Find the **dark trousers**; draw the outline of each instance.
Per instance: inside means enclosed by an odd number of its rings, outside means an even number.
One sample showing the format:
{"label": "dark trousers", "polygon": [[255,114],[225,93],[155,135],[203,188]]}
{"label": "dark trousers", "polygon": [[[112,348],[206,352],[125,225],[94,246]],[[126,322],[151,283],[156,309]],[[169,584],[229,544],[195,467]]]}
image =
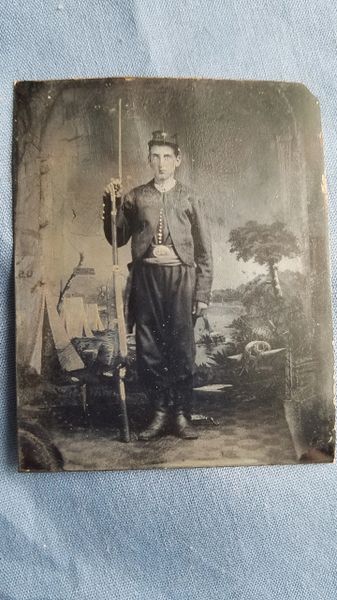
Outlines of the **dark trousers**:
{"label": "dark trousers", "polygon": [[145,263],[138,263],[134,270],[133,291],[133,304],[135,313],[136,329],[136,346],[138,373],[141,383],[149,390],[161,390],[184,386],[192,386],[192,381],[195,365],[195,349],[194,330],[192,316],[192,306],[195,282],[195,269],[182,264],[175,266],[162,266]]}

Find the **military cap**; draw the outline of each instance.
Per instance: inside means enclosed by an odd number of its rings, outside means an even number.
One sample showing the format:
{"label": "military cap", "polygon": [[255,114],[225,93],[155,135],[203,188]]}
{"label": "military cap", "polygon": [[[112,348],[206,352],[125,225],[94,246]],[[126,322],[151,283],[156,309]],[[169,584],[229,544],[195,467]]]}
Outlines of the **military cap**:
{"label": "military cap", "polygon": [[152,132],[152,139],[148,141],[149,150],[154,145],[167,145],[173,147],[175,151],[179,152],[179,146],[177,138],[177,134],[170,134],[162,130],[157,130]]}

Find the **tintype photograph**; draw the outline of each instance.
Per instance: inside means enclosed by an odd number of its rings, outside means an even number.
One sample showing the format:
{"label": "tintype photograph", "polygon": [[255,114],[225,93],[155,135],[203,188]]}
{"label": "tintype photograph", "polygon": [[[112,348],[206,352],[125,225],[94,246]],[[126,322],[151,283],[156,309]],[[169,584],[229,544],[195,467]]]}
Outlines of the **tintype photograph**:
{"label": "tintype photograph", "polygon": [[333,462],[335,442],[332,335],[326,190],[319,102],[305,86],[294,83],[187,79],[113,79],[17,82],[14,88],[14,144],[13,153],[18,451],[20,471],[62,471],[254,465]]}

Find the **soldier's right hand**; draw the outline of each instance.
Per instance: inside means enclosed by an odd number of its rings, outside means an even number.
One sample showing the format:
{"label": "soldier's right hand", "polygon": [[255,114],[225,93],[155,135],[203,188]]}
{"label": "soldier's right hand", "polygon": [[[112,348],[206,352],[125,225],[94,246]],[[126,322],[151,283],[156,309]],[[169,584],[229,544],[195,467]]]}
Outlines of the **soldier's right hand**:
{"label": "soldier's right hand", "polygon": [[122,185],[120,179],[116,178],[112,178],[105,188],[105,194],[111,197],[112,194],[114,193],[116,199],[121,198],[122,196]]}

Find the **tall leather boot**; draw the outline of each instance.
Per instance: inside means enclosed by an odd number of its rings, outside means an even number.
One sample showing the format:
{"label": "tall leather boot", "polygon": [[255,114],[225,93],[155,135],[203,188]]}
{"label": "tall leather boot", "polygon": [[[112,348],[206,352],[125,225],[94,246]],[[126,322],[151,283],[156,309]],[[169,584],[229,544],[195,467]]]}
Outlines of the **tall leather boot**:
{"label": "tall leather boot", "polygon": [[191,416],[193,397],[193,391],[192,382],[177,386],[174,390],[174,395],[173,400],[174,404],[175,424],[175,432],[177,436],[183,439],[198,439],[198,435],[191,422]]}
{"label": "tall leather boot", "polygon": [[138,435],[138,439],[142,441],[148,441],[158,437],[165,432],[167,426],[168,416],[168,411],[166,393],[161,390],[152,390],[148,394],[153,405],[155,410],[154,416],[149,426],[143,431]]}

